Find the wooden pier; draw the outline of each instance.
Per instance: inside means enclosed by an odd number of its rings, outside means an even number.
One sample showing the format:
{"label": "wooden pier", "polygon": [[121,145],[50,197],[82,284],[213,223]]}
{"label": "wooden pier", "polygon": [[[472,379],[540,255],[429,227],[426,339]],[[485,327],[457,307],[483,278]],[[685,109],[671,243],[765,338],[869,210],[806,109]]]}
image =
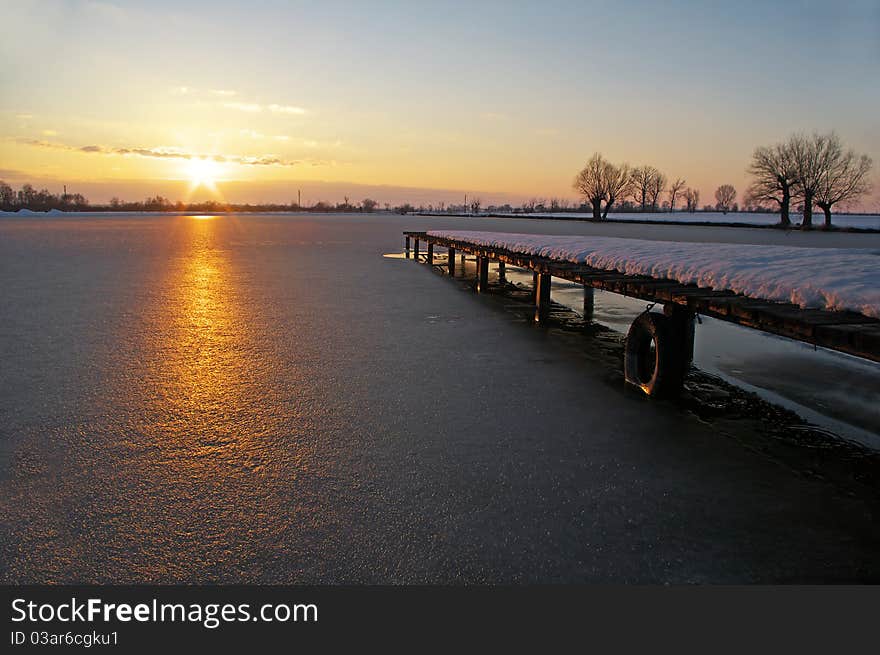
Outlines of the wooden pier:
{"label": "wooden pier", "polygon": [[[471,242],[429,235],[425,232],[405,231],[406,256],[434,265],[434,247],[445,248],[448,254],[446,265],[448,274],[454,275],[456,254],[476,257],[476,289],[481,292],[489,288],[488,267],[490,261],[533,271],[535,319],[539,323],[546,320],[550,305],[550,279],[555,276],[585,286],[584,320],[592,320],[592,295],[595,288],[660,304],[667,320],[639,318],[629,332],[627,354],[634,361],[628,364],[627,379],[652,395],[664,395],[676,392],[693,353],[693,317],[697,314],[704,315],[874,361],[880,363],[880,321],[856,312],[804,309],[792,304],[751,298],[731,291],[714,289],[641,275],[630,275],[555,259],[516,252],[501,248],[483,246]],[[671,372],[666,384],[657,384],[657,376]],[[645,368],[645,359],[653,359],[654,368],[650,371]],[[428,253],[424,256],[420,250],[423,242]]]}

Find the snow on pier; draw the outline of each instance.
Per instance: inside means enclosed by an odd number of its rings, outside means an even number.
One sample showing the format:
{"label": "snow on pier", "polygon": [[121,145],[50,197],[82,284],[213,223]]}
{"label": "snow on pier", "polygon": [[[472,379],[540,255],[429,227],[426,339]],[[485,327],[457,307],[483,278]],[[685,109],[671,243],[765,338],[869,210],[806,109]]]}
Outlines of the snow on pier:
{"label": "snow on pier", "polygon": [[640,275],[720,290],[727,290],[757,299],[792,303],[802,308],[812,308],[836,311],[849,310],[880,319],[880,249],[850,249],[656,241],[611,237],[561,236],[475,231],[429,231],[428,235],[534,256],[545,257],[631,275]]}

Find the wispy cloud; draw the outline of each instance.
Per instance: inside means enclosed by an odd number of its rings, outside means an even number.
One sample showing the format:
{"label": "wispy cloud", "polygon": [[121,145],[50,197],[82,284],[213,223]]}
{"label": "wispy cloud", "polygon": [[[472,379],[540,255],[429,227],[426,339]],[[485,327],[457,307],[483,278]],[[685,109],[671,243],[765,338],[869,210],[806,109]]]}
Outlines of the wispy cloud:
{"label": "wispy cloud", "polygon": [[226,97],[232,97],[237,95],[237,92],[235,90],[219,89],[213,89],[209,92],[215,96]]}
{"label": "wispy cloud", "polygon": [[231,102],[227,102],[222,105],[227,108],[245,112],[254,113],[262,112],[263,110],[261,105],[253,103]]}
{"label": "wispy cloud", "polygon": [[302,147],[315,149],[320,148],[340,148],[344,143],[340,140],[336,140],[331,142],[327,141],[321,141],[309,139],[306,139],[301,142]]}
{"label": "wispy cloud", "polygon": [[50,129],[46,129],[41,131],[44,136],[55,136],[58,134],[57,131]]}
{"label": "wispy cloud", "polygon": [[195,159],[207,159],[222,163],[227,163],[251,166],[294,166],[303,164],[320,165],[326,163],[312,160],[287,160],[272,154],[267,154],[255,156],[218,154],[203,154],[184,151],[178,148],[166,147],[154,147],[150,148],[138,147],[127,148],[98,145],[74,146],[62,143],[31,139],[15,139],[16,142],[29,146],[90,154],[133,156],[149,158],[190,160]]}
{"label": "wispy cloud", "polygon": [[276,114],[281,114],[302,115],[306,113],[305,109],[300,107],[288,105],[270,104],[265,106],[257,103],[233,102],[226,102],[221,104],[226,108],[251,113],[257,113],[267,111]]}
{"label": "wispy cloud", "polygon": [[287,105],[270,104],[268,108],[272,113],[291,114],[301,115],[306,113],[306,110],[300,107]]}

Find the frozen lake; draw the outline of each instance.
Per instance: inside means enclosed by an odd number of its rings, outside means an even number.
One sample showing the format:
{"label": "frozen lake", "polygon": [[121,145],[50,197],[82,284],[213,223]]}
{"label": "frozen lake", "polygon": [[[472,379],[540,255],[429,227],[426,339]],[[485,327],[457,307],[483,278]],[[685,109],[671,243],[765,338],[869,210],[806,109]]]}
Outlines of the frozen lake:
{"label": "frozen lake", "polygon": [[[381,256],[401,250],[403,229],[473,229],[835,247],[880,247],[880,235],[796,233],[743,229],[408,216],[302,215],[2,217],[0,227],[0,582],[484,583],[489,582],[801,582],[880,580],[880,543],[871,496],[847,493],[737,442],[735,425],[721,429],[672,404],[649,401],[610,381],[608,371],[570,349],[550,331],[530,328],[483,299],[406,260]],[[697,363],[839,423],[868,442],[876,431],[877,368],[709,321],[698,329]],[[599,320],[621,330],[640,309],[629,300],[597,293]],[[557,286],[554,298],[578,306],[580,289]]]}

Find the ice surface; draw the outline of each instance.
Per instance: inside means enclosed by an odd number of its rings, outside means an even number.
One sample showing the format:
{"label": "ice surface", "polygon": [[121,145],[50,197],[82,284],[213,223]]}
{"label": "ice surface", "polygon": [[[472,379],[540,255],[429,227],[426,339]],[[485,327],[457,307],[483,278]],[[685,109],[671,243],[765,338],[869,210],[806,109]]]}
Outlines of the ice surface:
{"label": "ice surface", "polygon": [[480,245],[503,248],[526,254],[549,257],[633,275],[647,275],[720,290],[729,290],[759,299],[790,302],[804,308],[856,311],[880,319],[880,249],[804,248],[799,247],[708,243],[687,243],[608,237],[558,236],[474,231],[430,231],[431,235],[469,241]]}

